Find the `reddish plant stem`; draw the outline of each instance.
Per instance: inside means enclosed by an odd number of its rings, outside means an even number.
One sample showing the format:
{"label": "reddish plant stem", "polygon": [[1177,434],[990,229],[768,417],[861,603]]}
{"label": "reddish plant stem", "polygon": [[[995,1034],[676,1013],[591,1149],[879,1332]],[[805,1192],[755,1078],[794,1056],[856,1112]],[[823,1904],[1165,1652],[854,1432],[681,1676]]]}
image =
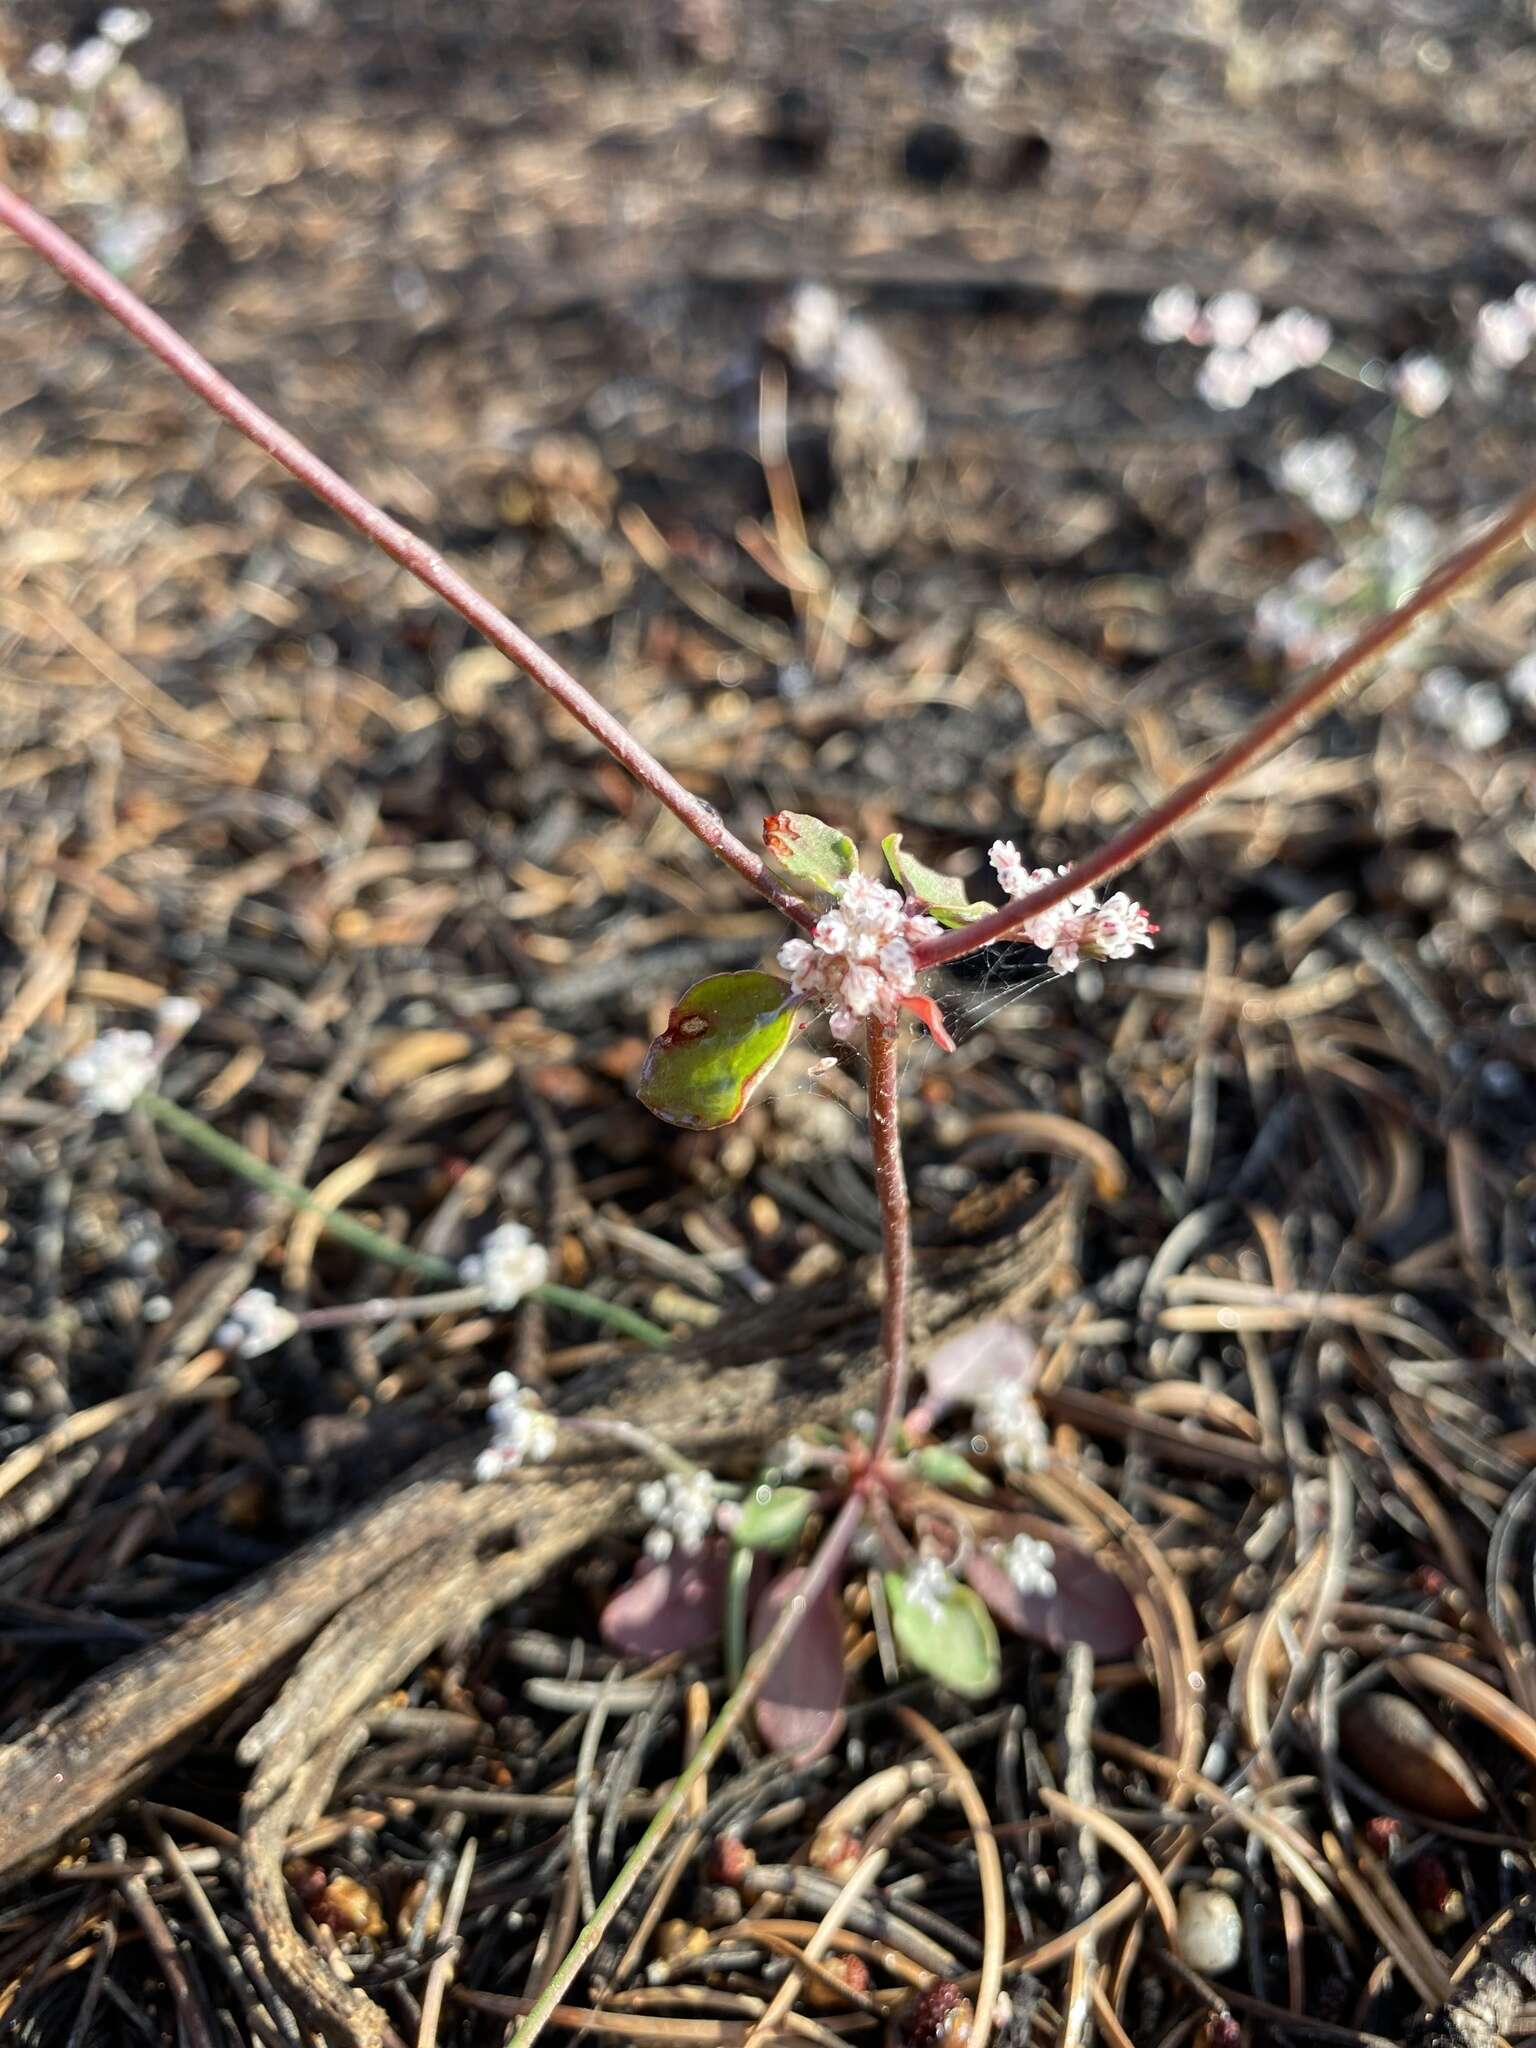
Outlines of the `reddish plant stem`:
{"label": "reddish plant stem", "polygon": [[803,929],[815,922],[808,908],[776,882],[761,859],[730,832],[713,808],[688,790],[569,673],[420,538],[380,509],[234,386],[171,327],[64,232],[1,182],[0,218],[75,287],[97,302],[213,409],[448,604],[531,679],[557,701],[641,784],[750,886]]}
{"label": "reddish plant stem", "polygon": [[1403,640],[1421,621],[1465,591],[1536,523],[1536,488],[1523,494],[1489,528],[1442,564],[1410,598],[1366,628],[1344,651],[1252,725],[1233,745],[1104,845],[1055,880],[974,923],[912,947],[919,970],[959,959],[1017,931],[1022,924],[1077,891],[1104,881],[1136,862],[1178,828],[1198,806],[1316,718],[1378,659]]}
{"label": "reddish plant stem", "polygon": [[871,1020],[866,1031],[866,1046],[870,1141],[881,1213],[884,1286],[881,1311],[882,1391],[870,1458],[872,1469],[885,1454],[905,1407],[909,1387],[908,1328],[911,1258],[910,1212],[900,1135],[898,1069],[896,1037]]}

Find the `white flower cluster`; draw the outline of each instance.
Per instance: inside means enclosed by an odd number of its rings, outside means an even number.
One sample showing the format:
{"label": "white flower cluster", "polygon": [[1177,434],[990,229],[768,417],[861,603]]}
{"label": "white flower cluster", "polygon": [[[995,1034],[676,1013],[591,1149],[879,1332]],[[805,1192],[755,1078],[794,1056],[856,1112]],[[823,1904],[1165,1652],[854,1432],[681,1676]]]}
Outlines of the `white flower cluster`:
{"label": "white flower cluster", "polygon": [[664,1562],[676,1550],[690,1555],[700,1551],[715,1525],[720,1496],[710,1473],[698,1468],[685,1477],[671,1472],[640,1487],[635,1498],[640,1511],[652,1525],[643,1542],[647,1555]]}
{"label": "white flower cluster", "polygon": [[933,1622],[940,1619],[955,1587],[954,1578],[941,1560],[933,1556],[923,1556],[911,1565],[904,1574],[903,1589],[908,1601]]}
{"label": "white flower cluster", "polygon": [[557,1436],[556,1423],[514,1375],[505,1371],[494,1376],[490,1384],[491,1399],[487,1413],[492,1430],[492,1443],[476,1457],[475,1478],[482,1482],[494,1481],[529,1463],[541,1463],[553,1455]]}
{"label": "white flower cluster", "polygon": [[974,1424],[981,1441],[976,1446],[980,1452],[990,1451],[1007,1470],[1040,1471],[1049,1460],[1049,1436],[1044,1418],[1036,1403],[1018,1379],[1000,1379],[982,1392],[974,1403]]}
{"label": "white flower cluster", "polygon": [[488,1307],[501,1312],[512,1309],[531,1291],[544,1284],[548,1273],[548,1253],[523,1225],[510,1221],[491,1232],[477,1251],[461,1259],[458,1270],[463,1285],[483,1289]]}
{"label": "white flower cluster", "polygon": [[1536,717],[1536,654],[1529,654],[1518,659],[1508,672],[1505,679],[1506,686],[1512,696],[1532,715]]}
{"label": "white flower cluster", "polygon": [[1446,732],[1469,751],[1478,751],[1497,745],[1507,736],[1511,723],[1508,705],[1497,683],[1486,680],[1474,682],[1453,666],[1437,666],[1424,673],[1417,695],[1417,707],[1426,721]]}
{"label": "white flower cluster", "polygon": [[1188,286],[1173,285],[1156,294],[1147,306],[1142,325],[1143,337],[1157,344],[1181,342],[1209,350],[1196,378],[1200,399],[1215,410],[1239,410],[1259,391],[1272,386],[1293,372],[1315,366],[1325,358],[1333,338],[1329,322],[1299,307],[1288,307],[1266,323],[1254,295],[1242,290],[1225,290],[1202,304]]}
{"label": "white flower cluster", "polygon": [[1354,446],[1344,435],[1330,435],[1294,443],[1284,451],[1272,474],[1277,485],[1308,505],[1317,516],[1330,524],[1344,523],[1363,510],[1369,490]]}
{"label": "white flower cluster", "polygon": [[[55,80],[72,94],[87,101],[116,70],[127,47],[149,33],[152,18],[144,10],[129,6],[112,6],[97,20],[95,32],[71,48],[54,39],[35,47],[25,67],[33,78],[51,85]],[[79,142],[87,131],[86,115],[79,105],[42,105],[37,99],[11,89],[4,73],[0,71],[0,130],[17,136],[45,133],[51,141],[62,144]]]}
{"label": "white flower cluster", "polygon": [[769,336],[799,368],[836,392],[840,406],[878,425],[884,447],[894,460],[911,461],[922,451],[925,426],[924,414],[898,357],[870,323],[851,312],[834,291],[819,282],[802,282],[769,319]]}
{"label": "white flower cluster", "polygon": [[124,1114],[153,1082],[160,1059],[153,1036],[142,1030],[109,1029],[68,1059],[62,1068],[66,1079],[79,1091],[82,1104],[92,1115]]}
{"label": "white flower cluster", "polygon": [[916,941],[940,935],[939,923],[914,907],[897,891],[856,873],[845,883],[836,906],[818,920],[810,940],[795,938],[782,945],[777,960],[789,975],[794,996],[830,1007],[832,1033],[842,1041],[853,1037],[861,1021],[873,1020],[888,1030],[894,1028],[902,999],[916,988],[916,966],[911,948]]}
{"label": "white flower cluster", "polygon": [[994,1546],[989,1553],[1002,1569],[1018,1592],[1024,1596],[1054,1597],[1058,1589],[1054,1569],[1056,1557],[1053,1545],[1020,1533],[1007,1544]]}
{"label": "white flower cluster", "polygon": [[1289,667],[1304,667],[1339,654],[1354,636],[1349,616],[1398,604],[1419,586],[1432,563],[1441,539],[1434,520],[1416,507],[1392,507],[1358,549],[1352,551],[1348,567],[1320,556],[1302,564],[1286,582],[1265,593],[1256,606],[1252,638],[1257,646],[1280,651]]}
{"label": "white flower cluster", "polygon": [[[1056,973],[1073,973],[1083,960],[1130,959],[1138,946],[1151,947],[1156,928],[1141,905],[1120,891],[1100,905],[1093,890],[1081,888],[1021,926],[1020,936],[1049,954],[1049,964]],[[1015,901],[1069,873],[1064,865],[1053,872],[1050,868],[1027,869],[1012,842],[997,841],[988,854],[1004,892]]]}
{"label": "white flower cluster", "polygon": [[251,1288],[239,1295],[231,1305],[228,1315],[214,1333],[214,1343],[227,1352],[245,1358],[254,1358],[274,1350],[287,1341],[299,1328],[298,1317],[265,1288]]}

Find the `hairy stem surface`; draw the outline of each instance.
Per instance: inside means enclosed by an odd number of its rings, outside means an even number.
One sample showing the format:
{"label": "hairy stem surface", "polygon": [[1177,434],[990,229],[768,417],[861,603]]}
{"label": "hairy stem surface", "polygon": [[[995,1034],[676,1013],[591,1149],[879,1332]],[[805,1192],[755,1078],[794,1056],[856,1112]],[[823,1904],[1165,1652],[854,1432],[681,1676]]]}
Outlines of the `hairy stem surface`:
{"label": "hairy stem surface", "polygon": [[854,1494],[846,1500],[823,1539],[794,1598],[787,1601],[772,1630],[748,1662],[740,1680],[607,1891],[512,2038],[508,2048],[533,2048],[567,1991],[591,1959],[601,1939],[684,1810],[693,1786],[712,1768],[755,1701],[772,1670],[813,1606],[835,1583],[864,1513],[863,1500]]}
{"label": "hairy stem surface", "polygon": [[911,1266],[910,1210],[901,1144],[896,1039],[874,1023],[868,1025],[866,1043],[870,1140],[881,1215],[883,1282],[881,1333],[883,1373],[880,1407],[870,1456],[877,1461],[884,1455],[905,1408],[909,1384],[908,1331]]}
{"label": "hairy stem surface", "polygon": [[567,671],[421,539],[378,507],[232,384],[166,322],[65,233],[1,182],[0,218],[75,287],[97,302],[211,407],[449,605],[568,712],[705,845],[796,924],[808,928],[814,920],[806,906],[775,882],[762,860],[728,830],[713,807],[689,791]]}

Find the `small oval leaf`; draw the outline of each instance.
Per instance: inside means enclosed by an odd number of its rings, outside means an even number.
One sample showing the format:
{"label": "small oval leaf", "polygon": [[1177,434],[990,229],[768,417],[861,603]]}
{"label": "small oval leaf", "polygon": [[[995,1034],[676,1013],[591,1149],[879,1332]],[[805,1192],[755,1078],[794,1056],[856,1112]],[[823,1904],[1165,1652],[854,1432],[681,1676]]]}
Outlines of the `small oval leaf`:
{"label": "small oval leaf", "polygon": [[739,1118],[759,1083],[782,1055],[795,1029],[795,1010],[787,983],[775,975],[753,971],[712,976],[693,984],[671,1012],[665,1031],[652,1043],[645,1060],[638,1092],[640,1101],[661,1119],[690,1130],[715,1129]]}
{"label": "small oval leaf", "polygon": [[[764,1684],[754,1709],[759,1733],[770,1750],[793,1755],[797,1763],[810,1763],[828,1752],[841,1734],[845,1718],[842,1707],[846,1686],[841,1626],[837,1607],[829,1591],[805,1615]],[[806,1575],[799,1567],[781,1576],[766,1592],[754,1612],[751,1635],[753,1650],[767,1637],[787,1601],[794,1597]]]}
{"label": "small oval leaf", "polygon": [[936,1607],[913,1599],[908,1592],[904,1573],[889,1571],[884,1580],[895,1640],[908,1663],[965,1697],[983,1697],[996,1690],[1001,1674],[1001,1653],[996,1628],[985,1604],[969,1586],[955,1585]]}
{"label": "small oval leaf", "polygon": [[741,1548],[773,1552],[789,1551],[798,1540],[815,1505],[817,1495],[809,1489],[792,1486],[771,1487],[760,1485],[747,1495],[730,1530],[730,1540]]}
{"label": "small oval leaf", "polygon": [[929,1446],[917,1452],[911,1462],[921,1477],[951,1492],[967,1494],[976,1498],[985,1498],[994,1491],[993,1482],[984,1474],[975,1469],[961,1452],[945,1446]]}
{"label": "small oval leaf", "polygon": [[721,1538],[712,1538],[699,1553],[677,1553],[663,1562],[644,1559],[628,1582],[607,1601],[600,1618],[600,1633],[607,1644],[619,1653],[649,1658],[704,1649],[720,1637],[730,1547]]}
{"label": "small oval leaf", "polygon": [[1038,1350],[1032,1339],[1015,1324],[999,1319],[990,1319],[974,1325],[939,1347],[922,1370],[926,1388],[925,1409],[934,1417],[959,1404],[973,1402],[981,1391],[998,1385],[1018,1382],[1027,1393],[1038,1373]]}
{"label": "small oval leaf", "polygon": [[921,902],[930,914],[943,925],[954,928],[969,924],[990,913],[996,906],[986,902],[969,902],[964,881],[930,868],[902,849],[900,833],[892,833],[882,841],[882,848],[891,871],[899,883]]}
{"label": "small oval leaf", "polygon": [[852,839],[812,815],[783,811],[763,818],[763,840],[773,869],[800,896],[820,894],[836,896],[858,868],[858,854]]}
{"label": "small oval leaf", "polygon": [[1144,1629],[1134,1602],[1119,1578],[1065,1541],[1057,1540],[1051,1570],[1057,1585],[1053,1594],[1022,1593],[995,1559],[983,1552],[972,1552],[965,1562],[965,1576],[999,1621],[1021,1636],[1059,1652],[1071,1641],[1085,1642],[1097,1658],[1116,1659],[1130,1656],[1144,1639]]}
{"label": "small oval leaf", "polygon": [[900,1006],[914,1016],[922,1023],[942,1050],[952,1053],[956,1048],[955,1043],[946,1026],[942,1011],[934,997],[922,994],[912,994],[900,998]]}

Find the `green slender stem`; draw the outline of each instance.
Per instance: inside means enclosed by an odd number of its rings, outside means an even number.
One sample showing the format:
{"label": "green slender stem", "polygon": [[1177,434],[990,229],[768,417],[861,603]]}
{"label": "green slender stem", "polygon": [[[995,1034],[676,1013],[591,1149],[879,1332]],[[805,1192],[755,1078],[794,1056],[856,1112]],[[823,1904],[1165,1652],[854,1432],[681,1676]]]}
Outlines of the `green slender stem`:
{"label": "green slender stem", "polygon": [[594,1320],[601,1321],[656,1348],[665,1348],[672,1343],[671,1333],[634,1310],[557,1283],[545,1283],[530,1291],[532,1297],[550,1306],[566,1308]]}
{"label": "green slender stem", "polygon": [[751,1657],[742,1676],[630,1855],[508,2044],[508,2048],[533,2048],[569,1989],[590,1960],[602,1938],[686,1806],[692,1789],[713,1767],[811,1608],[825,1595],[840,1569],[863,1516],[865,1502],[857,1493],[846,1500],[822,1542],[795,1597],[786,1602],[772,1630]]}
{"label": "green slender stem", "polygon": [[1400,402],[1395,411],[1383,459],[1382,469],[1372,506],[1372,521],[1378,520],[1394,501],[1403,466],[1417,422],[1416,417]]}
{"label": "green slender stem", "polygon": [[[139,1106],[155,1121],[243,1179],[281,1198],[294,1208],[320,1217],[322,1232],[378,1260],[438,1282],[458,1282],[458,1268],[448,1261],[400,1244],[343,1211],[329,1208],[298,1182],[291,1179],[193,1113],[152,1090],[139,1097]],[[605,1323],[660,1349],[671,1342],[668,1332],[631,1310],[576,1289],[548,1282],[529,1293],[551,1306],[567,1308],[599,1323]],[[396,1312],[411,1313],[409,1305],[401,1303]]]}

